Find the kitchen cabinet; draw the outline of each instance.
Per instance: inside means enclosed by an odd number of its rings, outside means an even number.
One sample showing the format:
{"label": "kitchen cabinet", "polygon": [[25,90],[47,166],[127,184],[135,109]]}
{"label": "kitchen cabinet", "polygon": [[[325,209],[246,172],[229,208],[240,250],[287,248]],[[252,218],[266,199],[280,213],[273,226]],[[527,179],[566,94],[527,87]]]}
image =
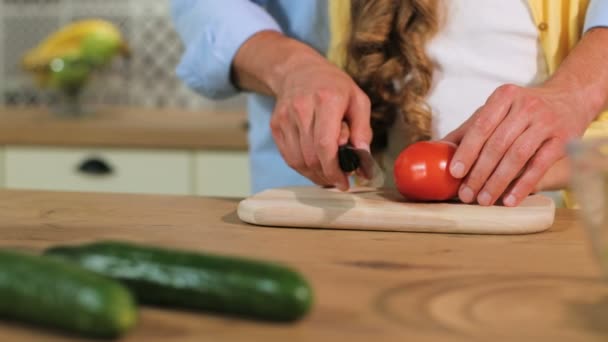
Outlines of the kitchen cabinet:
{"label": "kitchen cabinet", "polygon": [[205,151],[92,148],[41,147],[7,146],[4,150],[4,187],[18,189],[139,193],[173,194],[233,197],[242,197],[250,194],[249,170],[247,153],[239,151]]}
{"label": "kitchen cabinet", "polygon": [[197,112],[178,110],[159,110],[136,108],[108,108],[88,117],[76,118],[59,118],[41,109],[23,108],[0,108],[0,187],[28,189],[76,191],[176,194],[235,197],[242,197],[250,194],[249,170],[246,133],[246,115],[242,113],[227,113]]}
{"label": "kitchen cabinet", "polygon": [[215,196],[244,197],[250,195],[250,178],[248,156],[247,152],[235,151],[201,151],[195,153],[194,160],[194,180],[195,194],[206,196]]}
{"label": "kitchen cabinet", "polygon": [[119,192],[173,194],[191,194],[191,153],[184,151],[159,151],[124,149],[33,147],[8,146],[5,150],[5,186],[9,188],[84,191]]}
{"label": "kitchen cabinet", "polygon": [[4,152],[2,147],[0,147],[0,188],[4,186],[4,175],[5,171],[4,162]]}

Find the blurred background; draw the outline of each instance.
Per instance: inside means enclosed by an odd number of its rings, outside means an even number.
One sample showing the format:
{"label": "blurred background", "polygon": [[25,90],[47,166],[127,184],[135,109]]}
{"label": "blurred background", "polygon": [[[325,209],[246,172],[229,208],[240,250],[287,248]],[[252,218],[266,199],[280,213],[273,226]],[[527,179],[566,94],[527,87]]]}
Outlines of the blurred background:
{"label": "blurred background", "polygon": [[[16,188],[91,191],[135,192],[231,196],[243,196],[249,194],[246,136],[245,96],[222,101],[207,100],[188,89],[175,75],[175,68],[184,49],[171,23],[169,1],[121,0],[0,0],[0,187]],[[131,51],[131,58],[112,58],[108,64],[96,71],[79,94],[79,100],[87,111],[82,115],[65,116],[52,108],[63,100],[59,92],[41,87],[31,73],[26,72],[21,64],[23,56],[54,32],[75,21],[93,18],[106,20],[118,27]]]}
{"label": "blurred background", "polygon": [[183,50],[181,43],[173,28],[170,16],[169,1],[126,0],[0,0],[0,72],[2,99],[4,105],[37,105],[46,104],[52,100],[36,87],[31,77],[20,68],[20,61],[23,54],[39,43],[52,32],[73,21],[88,18],[100,18],[112,22],[119,28],[132,50],[132,59],[115,59],[111,66],[98,75],[86,90],[86,102],[93,103],[142,106],[152,108],[175,107],[193,109],[235,109],[242,108],[244,102],[242,98],[238,98],[219,102],[205,99],[191,91],[176,78],[174,71]]}

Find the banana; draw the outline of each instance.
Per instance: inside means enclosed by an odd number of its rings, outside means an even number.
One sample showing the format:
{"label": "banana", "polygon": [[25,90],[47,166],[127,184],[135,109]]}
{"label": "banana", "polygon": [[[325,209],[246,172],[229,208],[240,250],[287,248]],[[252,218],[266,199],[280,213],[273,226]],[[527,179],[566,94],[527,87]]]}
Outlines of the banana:
{"label": "banana", "polygon": [[110,22],[98,19],[88,19],[74,22],[51,34],[37,46],[26,53],[22,58],[21,64],[22,68],[32,73],[37,81],[41,86],[51,86],[60,88],[69,87],[79,87],[84,84],[93,68],[102,66],[107,62],[118,52],[127,58],[130,54],[130,50],[119,30]]}
{"label": "banana", "polygon": [[71,23],[48,37],[36,47],[25,54],[22,60],[22,65],[25,70],[35,70],[41,68],[47,68],[49,64],[54,58],[58,58],[77,55],[81,53],[81,44],[89,37],[94,36],[115,44],[120,52],[124,55],[129,55],[129,50],[120,32],[112,23],[98,19],[89,19]]}

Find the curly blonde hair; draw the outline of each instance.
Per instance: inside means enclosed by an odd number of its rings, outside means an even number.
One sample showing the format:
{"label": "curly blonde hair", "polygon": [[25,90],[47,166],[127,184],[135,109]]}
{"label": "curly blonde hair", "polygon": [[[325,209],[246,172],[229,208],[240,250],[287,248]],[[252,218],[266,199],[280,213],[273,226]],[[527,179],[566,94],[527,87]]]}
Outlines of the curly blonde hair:
{"label": "curly blonde hair", "polygon": [[370,98],[372,105],[371,125],[374,133],[371,149],[376,152],[385,149],[388,141],[388,130],[397,118],[403,119],[408,130],[406,134],[407,143],[431,139],[431,110],[424,100],[431,87],[434,64],[426,54],[425,50],[426,44],[437,31],[439,24],[437,9],[439,0],[351,0],[351,30],[347,45],[345,69]]}

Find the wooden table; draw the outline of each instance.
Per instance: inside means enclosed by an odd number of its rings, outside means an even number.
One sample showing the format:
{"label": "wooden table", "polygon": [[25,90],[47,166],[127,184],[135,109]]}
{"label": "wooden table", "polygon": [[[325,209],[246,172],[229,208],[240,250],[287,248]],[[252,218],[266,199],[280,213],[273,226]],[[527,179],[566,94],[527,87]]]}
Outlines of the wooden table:
{"label": "wooden table", "polygon": [[[546,233],[521,236],[487,236],[269,228],[245,225],[235,215],[236,200],[187,197],[9,191],[0,191],[0,246],[37,251],[54,244],[82,242],[99,239],[123,239],[181,248],[246,256],[283,262],[297,268],[311,281],[317,296],[311,315],[296,324],[271,324],[197,313],[146,308],[142,310],[140,324],[123,341],[442,341],[448,340],[519,341],[605,341],[608,337],[608,286],[600,280],[598,267],[590,253],[583,228],[576,222],[575,211],[558,210],[555,225]],[[0,322],[0,341],[59,341],[79,339],[24,325]]]}

